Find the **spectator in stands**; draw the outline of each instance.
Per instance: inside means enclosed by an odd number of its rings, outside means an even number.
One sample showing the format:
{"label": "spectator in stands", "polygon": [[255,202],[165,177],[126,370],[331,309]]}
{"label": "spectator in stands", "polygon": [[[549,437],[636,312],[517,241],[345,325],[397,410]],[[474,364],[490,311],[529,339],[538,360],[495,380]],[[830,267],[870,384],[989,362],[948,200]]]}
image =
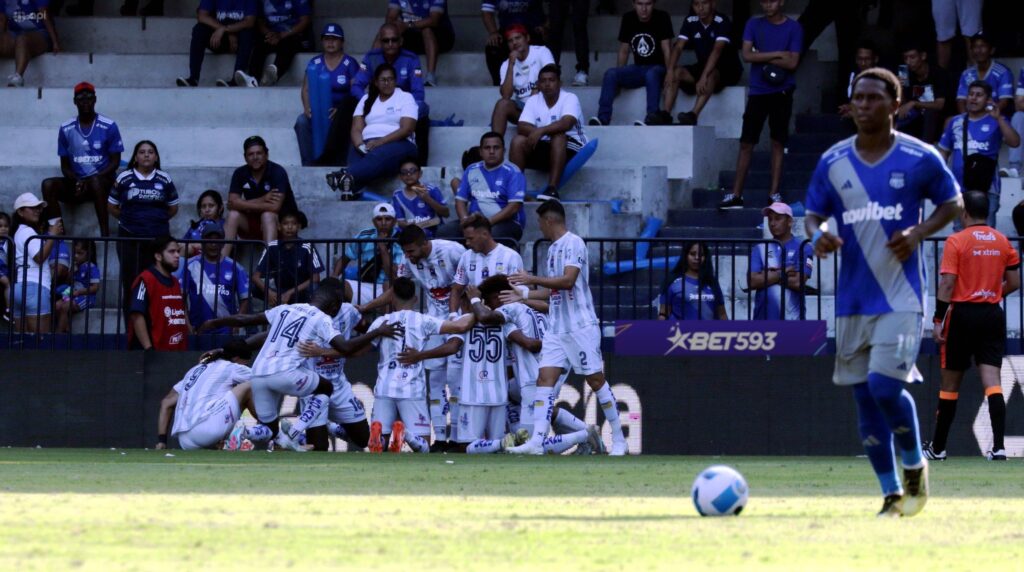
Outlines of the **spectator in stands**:
{"label": "spectator in stands", "polygon": [[82,81],[74,87],[74,103],[78,110],[78,116],[61,125],[58,136],[58,153],[60,157],[62,177],[46,178],[42,183],[42,194],[48,206],[45,215],[47,219],[62,218],[60,202],[75,204],[93,201],[101,236],[109,236],[109,226],[107,208],[108,193],[113,185],[124,147],[117,124],[111,119],[95,112],[96,94],[93,85]]}
{"label": "spectator in stands", "polygon": [[[545,38],[545,18],[542,0],[522,0],[513,2],[497,0],[482,0],[481,9],[481,16],[488,37],[485,49],[485,56],[488,69],[494,86],[501,84],[505,75],[501,70],[504,63],[509,60],[510,52],[515,50],[509,41],[509,33],[513,27],[520,28],[528,44],[543,46]],[[521,62],[525,57],[525,49],[522,57],[518,58]]]}
{"label": "spectator in stands", "polygon": [[461,222],[474,213],[480,213],[489,219],[494,237],[521,240],[525,223],[525,213],[523,206],[526,190],[525,176],[517,166],[504,161],[505,146],[502,136],[495,132],[488,132],[481,137],[479,150],[483,161],[472,164],[465,170],[455,197],[457,220],[447,223],[438,233],[441,237],[453,238],[462,237]]}
{"label": "spectator in stands", "polygon": [[6,212],[0,211],[0,318],[7,320],[11,319],[10,312],[11,302],[10,293],[11,283],[10,258],[13,253],[13,248],[10,248],[8,241],[10,237],[11,225],[11,217]]}
{"label": "spectator in stands", "polygon": [[433,238],[438,226],[444,222],[444,218],[450,216],[450,210],[442,193],[437,186],[421,183],[422,170],[414,159],[409,158],[402,163],[399,169],[399,176],[404,186],[395,190],[392,196],[392,205],[395,211],[397,224],[400,229],[410,225],[421,226],[429,238]]}
{"label": "spectator in stands", "polygon": [[1012,115],[1015,83],[1012,71],[1000,62],[993,60],[994,49],[989,38],[983,32],[979,32],[970,37],[970,51],[975,63],[967,68],[961,75],[957,92],[957,108],[959,113],[965,113],[969,87],[974,81],[981,80],[986,82],[991,86],[994,101],[1000,112],[1008,117]]}
{"label": "spectator in stands", "polygon": [[425,99],[425,90],[419,60],[415,53],[402,49],[403,37],[395,24],[385,24],[380,29],[378,36],[381,47],[370,51],[364,57],[352,91],[352,96],[358,99],[367,93],[377,67],[384,63],[390,64],[397,73],[396,87],[412,95],[418,107],[418,115],[415,132],[418,152],[418,162],[422,165],[428,164],[429,154],[429,107]]}
{"label": "spectator in stands", "polygon": [[959,29],[966,42],[968,54],[972,52],[971,38],[982,30],[982,8],[983,0],[932,0],[932,13],[935,24],[937,65],[945,69],[949,69],[952,52],[952,44],[959,25]]}
{"label": "spectator in stands", "polygon": [[225,224],[223,199],[218,191],[209,188],[199,196],[196,205],[198,220],[191,220],[188,231],[182,238],[182,251],[187,253],[187,259],[197,255],[203,250],[200,241],[206,228],[212,225],[220,226],[222,233]]}
{"label": "spectator in stands", "polygon": [[716,277],[707,245],[700,242],[691,242],[684,245],[684,252],[668,277],[658,300],[659,311],[658,320],[727,320],[728,316],[726,311],[723,293]]}
{"label": "spectator in stands", "polygon": [[454,45],[454,30],[447,12],[447,0],[389,0],[386,22],[395,26],[399,34],[403,37],[405,47],[416,54],[425,55],[427,60],[427,71],[423,79],[425,86],[437,86],[436,69],[439,54],[450,52]]}
{"label": "spectator in stands", "polygon": [[256,78],[246,72],[249,67],[254,45],[256,16],[258,11],[257,0],[200,0],[197,12],[197,22],[192,30],[190,48],[189,77],[177,77],[176,84],[182,87],[194,87],[198,86],[206,49],[218,54],[227,53],[235,53],[234,76],[229,80],[218,79],[216,85],[225,87],[234,86],[259,87]]}
{"label": "spectator in stands", "polygon": [[903,52],[902,57],[908,72],[908,83],[903,90],[903,102],[897,114],[896,126],[901,131],[932,144],[937,142],[941,134],[948,104],[952,102],[950,77],[940,66],[929,64],[927,51],[919,46],[912,46]]}
{"label": "spectator in stands", "polygon": [[139,0],[125,0],[120,9],[121,16],[134,16],[137,14],[140,16],[162,16],[164,13],[164,0],[151,0],[140,9],[140,4]]}
{"label": "spectator in stands", "polygon": [[750,64],[749,94],[744,116],[735,179],[732,192],[724,197],[718,209],[738,209],[744,206],[742,195],[754,148],[759,141],[764,122],[768,120],[771,142],[771,182],[769,202],[784,202],[780,189],[785,145],[787,141],[795,86],[795,72],[799,63],[803,40],[801,26],[782,12],[783,0],[761,0],[761,6],[765,16],[749,19],[744,30],[742,55],[744,60]]}
{"label": "spectator in stands", "polygon": [[[261,78],[259,82],[260,86],[274,86],[280,78],[287,74],[297,53],[312,51],[312,37],[309,32],[312,20],[310,0],[261,0],[255,25],[254,46],[249,67],[249,76]],[[274,63],[265,65],[266,58],[271,53],[275,54]]]}
{"label": "spectator in stands", "polygon": [[[1019,77],[1015,94],[1015,112],[1012,116],[1012,120],[1011,124],[1017,133],[1024,135],[1024,66],[1022,66]],[[1001,173],[1005,176],[1016,178],[1020,176],[1024,161],[1024,146],[1019,146],[1016,148],[1011,148],[1009,154],[1008,168]]]}
{"label": "spectator in stands", "polygon": [[[842,84],[854,69],[857,44],[862,38],[865,6],[870,0],[809,0],[797,20],[803,31],[803,44],[802,57],[809,51],[811,46],[820,35],[833,24],[838,51],[837,82]],[[905,6],[895,7],[899,0],[887,0],[891,10],[911,11]],[[884,24],[879,23],[879,28]]]}
{"label": "spectator in stands", "polygon": [[[879,55],[877,50],[873,43],[867,40],[862,40],[858,46],[855,55],[854,68],[846,80],[845,85],[841,86],[845,91],[845,99],[846,103],[841,104],[838,109],[839,117],[852,121],[852,105],[848,102],[852,99],[853,89],[853,81],[857,74],[868,69],[876,66],[879,59]],[[855,126],[851,128],[855,132]]]}
{"label": "spectator in stands", "polygon": [[[222,255],[222,245],[217,242],[202,242],[202,254],[188,259],[186,263],[179,267],[176,276],[181,282],[182,290],[187,293],[188,299],[187,305],[190,322],[194,328],[198,328],[209,319],[237,314],[245,314],[249,312],[249,276],[243,267],[230,258]],[[218,223],[212,223],[204,226],[201,239],[216,240],[224,238],[224,228]],[[209,333],[231,335],[231,329],[226,327]]]}
{"label": "spectator in stands", "polygon": [[15,255],[13,306],[16,326],[20,331],[34,333],[48,333],[51,328],[51,274],[47,260],[56,243],[53,238],[35,239],[38,235],[58,236],[63,234],[63,226],[60,219],[47,223],[41,215],[47,204],[31,193],[23,193],[16,198],[13,209],[15,214],[13,220]]}
{"label": "spectator in stands", "polygon": [[549,6],[549,17],[550,25],[548,39],[548,49],[552,52],[556,64],[560,64],[564,29],[571,13],[571,19],[576,60],[576,72],[572,81],[572,86],[584,86],[588,85],[590,65],[589,61],[590,51],[587,20],[589,9],[590,0],[551,0]]}
{"label": "spectator in stands", "polygon": [[[660,108],[662,88],[668,67],[673,30],[669,13],[654,8],[654,0],[633,0],[633,10],[622,15],[618,37],[619,45],[616,67],[610,68],[604,74],[600,96],[598,114],[589,120],[589,125],[610,125],[614,100],[620,88],[646,87],[646,118],[654,121]],[[633,57],[633,65],[628,65],[631,52]]]}
{"label": "spectator in stands", "polygon": [[60,286],[72,283],[71,282],[72,252],[71,243],[62,238],[57,240],[55,246],[51,251],[48,260],[48,264],[50,268],[52,280],[52,284],[51,291],[55,293]]}
{"label": "spectator in stands", "polygon": [[416,138],[417,106],[413,96],[397,87],[395,69],[389,64],[380,64],[374,72],[374,83],[367,94],[360,99],[353,114],[351,133],[352,143],[349,150],[348,165],[341,173],[341,192],[346,193],[360,190],[373,180],[394,175],[404,160],[417,157]]}
{"label": "spectator in stands", "polygon": [[20,0],[16,2],[9,0],[0,4],[0,58],[15,58],[15,72],[7,77],[6,86],[11,87],[20,87],[24,85],[24,76],[30,60],[48,51],[58,54],[61,50],[59,38],[46,0]]}
{"label": "spectator in stands", "polygon": [[101,274],[96,261],[96,250],[94,241],[88,240],[75,240],[73,245],[74,259],[74,269],[72,282],[70,288],[56,302],[56,308],[58,319],[57,332],[62,333],[68,333],[70,329],[70,322],[73,315],[87,310],[95,306],[96,297],[101,279]]}
{"label": "spectator in stands", "polygon": [[587,143],[583,123],[581,107],[577,96],[561,89],[560,68],[557,64],[550,64],[541,69],[538,80],[539,92],[528,99],[521,114],[517,127],[517,134],[511,144],[510,159],[521,171],[530,168],[549,172],[548,186],[537,196],[539,200],[558,200],[558,189],[566,163]]}
{"label": "spectator in stands", "polygon": [[[352,116],[358,99],[353,93],[354,83],[359,70],[358,62],[344,52],[344,32],[341,26],[335,23],[330,23],[325,26],[321,35],[323,53],[311,59],[306,68],[301,93],[303,112],[297,119],[294,127],[296,134],[303,166],[319,165],[340,166],[346,164],[349,146]],[[316,85],[326,81],[330,85],[331,103],[327,113],[330,124],[323,150],[319,157],[314,157],[313,132],[313,110],[310,97],[311,81]]]}
{"label": "spectator in stands", "polygon": [[[395,209],[388,203],[379,203],[373,207],[372,227],[360,230],[355,236],[356,242],[347,243],[342,257],[335,263],[332,276],[340,278],[344,277],[352,290],[352,304],[365,304],[389,289],[387,285],[394,277],[394,273],[404,258],[403,252],[395,239],[400,232],[397,226]],[[355,264],[354,272],[345,272],[346,267],[354,260]]]}
{"label": "spectator in stands", "polygon": [[[692,5],[693,14],[684,20],[670,54],[664,86],[664,100],[661,114],[647,124],[671,124],[672,118],[671,114],[680,88],[689,95],[697,96],[692,110],[678,114],[679,125],[696,125],[701,112],[712,95],[719,93],[726,87],[737,85],[743,71],[737,51],[731,40],[732,22],[728,17],[716,11],[714,0],[693,0]],[[685,66],[677,64],[687,43],[691,43],[697,59],[695,63]]]}
{"label": "spectator in stands", "polygon": [[[261,239],[268,244],[276,239],[279,224],[278,213],[286,211],[297,212],[298,209],[287,172],[281,165],[269,160],[269,150],[261,136],[255,135],[247,138],[243,143],[243,147],[246,164],[236,169],[232,176],[228,197],[228,213],[225,224],[225,238],[230,241],[240,237],[247,239]],[[224,256],[230,256],[231,245],[225,245]]]}
{"label": "spectator in stands", "polygon": [[254,296],[265,300],[268,307],[284,304],[308,302],[310,294],[315,290],[325,269],[321,257],[312,243],[300,241],[299,231],[308,227],[308,220],[303,212],[290,210],[282,212],[279,227],[279,240],[271,242],[262,254],[252,278],[252,282],[255,287]]}
{"label": "spectator in stands", "polygon": [[128,349],[137,349],[163,351],[186,351],[188,347],[188,336],[192,331],[185,308],[180,283],[173,275],[180,263],[180,251],[177,243],[170,235],[155,238],[147,250],[153,253],[154,264],[141,272],[132,284],[132,294],[130,298],[130,327],[128,331]]}
{"label": "spectator in stands", "polygon": [[547,47],[530,45],[530,35],[523,26],[516,24],[507,29],[505,33],[508,45],[507,60],[501,64],[499,75],[503,78],[499,89],[501,97],[495,104],[491,122],[492,130],[504,136],[509,122],[514,123],[518,122],[522,110],[527,99],[538,92],[537,83],[540,69],[555,61]]}
{"label": "spectator in stands", "polygon": [[[774,242],[756,245],[751,249],[750,266],[748,278],[749,288],[755,292],[753,320],[798,320],[804,317],[804,288],[813,271],[813,247],[804,239],[793,235],[793,212],[789,205],[782,203],[774,203],[761,211],[768,220],[767,225]],[[781,313],[783,293],[782,285],[785,284],[785,315]]]}

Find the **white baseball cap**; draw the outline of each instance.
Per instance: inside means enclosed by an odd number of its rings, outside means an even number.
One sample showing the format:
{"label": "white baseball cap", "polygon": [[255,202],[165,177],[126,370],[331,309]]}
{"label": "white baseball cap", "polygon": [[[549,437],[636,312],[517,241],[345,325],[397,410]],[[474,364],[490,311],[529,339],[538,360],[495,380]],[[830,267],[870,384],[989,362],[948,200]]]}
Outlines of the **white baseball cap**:
{"label": "white baseball cap", "polygon": [[39,199],[32,192],[26,192],[17,197],[14,203],[14,210],[16,211],[21,208],[28,207],[34,207],[39,206],[46,207],[47,203],[44,201]]}
{"label": "white baseball cap", "polygon": [[396,218],[396,213],[394,207],[390,203],[382,202],[374,206],[373,211],[373,218],[385,216],[393,218]]}
{"label": "white baseball cap", "polygon": [[763,216],[767,216],[770,211],[782,215],[786,215],[793,219],[793,212],[791,208],[788,204],[781,202],[774,202],[770,205],[762,209]]}

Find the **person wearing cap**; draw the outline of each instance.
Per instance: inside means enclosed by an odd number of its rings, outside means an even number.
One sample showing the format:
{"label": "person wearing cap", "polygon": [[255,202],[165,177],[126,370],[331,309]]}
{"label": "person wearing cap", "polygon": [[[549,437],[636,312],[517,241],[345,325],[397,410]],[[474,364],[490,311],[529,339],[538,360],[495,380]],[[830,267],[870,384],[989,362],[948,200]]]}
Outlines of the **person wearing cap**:
{"label": "person wearing cap", "polygon": [[[296,55],[304,51],[312,51],[312,36],[309,32],[311,27],[311,6],[309,0],[260,0],[256,27],[255,44],[252,54],[249,69],[250,76],[261,78],[259,84],[264,87],[276,84],[279,78],[287,74]],[[274,63],[263,66],[269,53],[275,53]]]}
{"label": "person wearing cap", "polygon": [[[341,278],[343,273],[353,293],[352,304],[366,304],[387,290],[387,285],[394,277],[394,272],[404,259],[404,254],[397,242],[397,237],[400,232],[397,223],[395,208],[389,203],[383,202],[373,206],[372,227],[360,230],[355,236],[355,241],[347,243],[342,257],[337,260],[333,269],[332,276]],[[346,268],[353,260],[357,263],[350,269]]]}
{"label": "person wearing cap", "polygon": [[58,54],[61,50],[59,39],[49,8],[49,0],[21,0],[17,2],[9,1],[0,2],[0,58],[14,57],[15,61],[15,73],[8,76],[6,86],[11,87],[20,87],[24,85],[24,75],[30,60],[48,51]]}
{"label": "person wearing cap", "polygon": [[197,22],[192,30],[189,63],[189,77],[177,77],[176,84],[180,87],[195,87],[199,85],[200,75],[207,48],[216,54],[235,53],[234,74],[232,80],[217,80],[217,86],[232,86],[258,87],[258,83],[254,76],[247,73],[253,51],[255,35],[255,25],[258,12],[258,0],[200,0],[197,12]]}
{"label": "person wearing cap", "polygon": [[[267,243],[276,239],[280,212],[298,210],[287,172],[281,165],[269,160],[269,151],[262,137],[256,135],[248,137],[242,144],[246,164],[236,169],[232,175],[228,196],[228,212],[225,224],[225,239],[234,240],[239,237],[247,239],[262,240]],[[224,247],[225,257],[231,254],[231,244]]]}
{"label": "person wearing cap", "polygon": [[958,112],[965,113],[967,109],[968,92],[972,83],[979,80],[984,81],[992,87],[992,97],[1000,112],[1008,117],[1012,115],[1013,109],[1015,82],[1012,71],[1008,67],[993,59],[995,49],[990,40],[983,32],[978,32],[970,37],[970,53],[975,65],[968,66],[961,74],[956,95]]}
{"label": "person wearing cap", "polygon": [[437,86],[436,73],[438,54],[450,52],[454,46],[454,30],[447,12],[447,0],[389,0],[386,22],[395,26],[404,39],[404,44],[414,53],[426,56],[427,70],[424,80],[425,86]]}
{"label": "person wearing cap", "polygon": [[[753,320],[798,320],[804,317],[804,287],[811,276],[813,268],[813,247],[803,238],[793,236],[794,217],[790,206],[782,202],[775,202],[761,211],[767,219],[767,226],[774,242],[754,245],[751,251],[748,287],[755,292],[754,299]],[[785,307],[784,317],[782,312],[783,296]]]}
{"label": "person wearing cap", "polygon": [[[358,98],[353,95],[353,85],[359,70],[358,62],[344,52],[345,38],[343,28],[337,23],[329,23],[324,26],[321,36],[323,53],[311,59],[307,64],[301,92],[303,111],[298,117],[294,126],[303,166],[319,165],[340,166],[347,162],[352,117]],[[330,124],[325,146],[319,157],[314,157],[313,134],[313,112],[310,97],[310,78],[329,83],[331,92],[331,104],[327,114]]]}
{"label": "person wearing cap", "polygon": [[62,124],[58,134],[58,154],[60,158],[62,176],[44,179],[41,185],[42,195],[48,206],[44,214],[48,220],[62,217],[60,202],[78,204],[91,201],[94,205],[101,236],[109,236],[109,224],[107,212],[108,193],[113,185],[124,147],[119,128],[113,120],[96,112],[96,91],[92,83],[82,82],[74,87],[74,103],[78,111],[78,115]]}
{"label": "person wearing cap", "polygon": [[13,307],[18,331],[48,333],[51,329],[51,299],[50,288],[52,280],[48,259],[57,242],[51,238],[43,240],[35,238],[40,235],[54,236],[63,234],[63,226],[60,220],[47,224],[42,214],[47,203],[31,193],[23,193],[16,198],[13,206],[14,214],[12,226],[15,249],[15,267],[13,275]]}
{"label": "person wearing cap", "polygon": [[543,46],[546,35],[544,26],[546,20],[542,0],[528,0],[516,2],[489,0],[481,0],[481,18],[488,36],[485,48],[486,63],[494,85],[498,87],[502,83],[501,65],[509,59],[510,48],[507,44],[509,32],[515,27],[521,28],[530,44]]}
{"label": "person wearing cap", "polygon": [[[193,327],[198,328],[209,319],[231,315],[249,313],[249,276],[243,267],[231,258],[222,255],[222,244],[211,240],[220,240],[224,238],[224,228],[219,222],[215,221],[203,226],[202,239],[212,241],[202,242],[202,254],[188,259],[186,263],[180,266],[175,275],[180,280],[182,289],[186,293],[189,318]],[[209,332],[214,334],[231,335],[231,329],[226,327]]]}
{"label": "person wearing cap", "polygon": [[538,92],[537,83],[540,70],[546,65],[554,63],[554,59],[549,49],[543,46],[530,45],[530,33],[520,24],[514,24],[505,31],[505,37],[507,41],[507,58],[500,66],[499,74],[502,79],[499,89],[501,97],[495,104],[491,122],[492,130],[504,136],[508,124],[517,122],[527,99]]}
{"label": "person wearing cap", "polygon": [[256,287],[255,296],[266,301],[267,307],[271,307],[281,304],[305,303],[309,301],[311,292],[315,290],[325,269],[322,259],[312,243],[301,242],[298,232],[308,226],[306,215],[300,211],[285,210],[281,214],[279,228],[280,239],[269,244],[261,256],[252,277],[252,283]]}

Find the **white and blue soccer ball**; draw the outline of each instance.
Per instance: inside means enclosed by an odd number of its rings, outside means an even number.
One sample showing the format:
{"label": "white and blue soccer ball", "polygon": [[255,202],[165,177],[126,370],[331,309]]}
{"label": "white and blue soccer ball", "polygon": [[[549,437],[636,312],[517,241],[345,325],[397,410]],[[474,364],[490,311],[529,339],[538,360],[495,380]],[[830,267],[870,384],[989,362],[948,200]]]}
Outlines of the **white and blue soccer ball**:
{"label": "white and blue soccer ball", "polygon": [[692,487],[692,497],[695,508],[701,516],[716,516],[739,515],[747,503],[749,490],[744,477],[736,470],[724,465],[715,465],[707,468],[700,473],[695,480]]}

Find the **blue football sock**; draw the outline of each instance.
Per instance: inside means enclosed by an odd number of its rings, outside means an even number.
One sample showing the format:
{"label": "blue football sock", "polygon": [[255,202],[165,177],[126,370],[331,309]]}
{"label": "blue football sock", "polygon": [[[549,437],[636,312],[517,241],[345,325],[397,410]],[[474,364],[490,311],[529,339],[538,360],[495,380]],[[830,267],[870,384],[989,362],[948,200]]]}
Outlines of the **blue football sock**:
{"label": "blue football sock", "polygon": [[876,373],[869,373],[868,384],[871,394],[881,410],[900,449],[903,468],[919,468],[923,463],[918,420],[914,400],[904,388],[903,381]]}
{"label": "blue football sock", "polygon": [[853,386],[854,397],[857,404],[859,424],[859,433],[866,453],[879,482],[884,495],[897,494],[903,494],[900,480],[897,476],[895,468],[895,454],[893,444],[893,437],[885,418],[871,394],[867,382]]}

